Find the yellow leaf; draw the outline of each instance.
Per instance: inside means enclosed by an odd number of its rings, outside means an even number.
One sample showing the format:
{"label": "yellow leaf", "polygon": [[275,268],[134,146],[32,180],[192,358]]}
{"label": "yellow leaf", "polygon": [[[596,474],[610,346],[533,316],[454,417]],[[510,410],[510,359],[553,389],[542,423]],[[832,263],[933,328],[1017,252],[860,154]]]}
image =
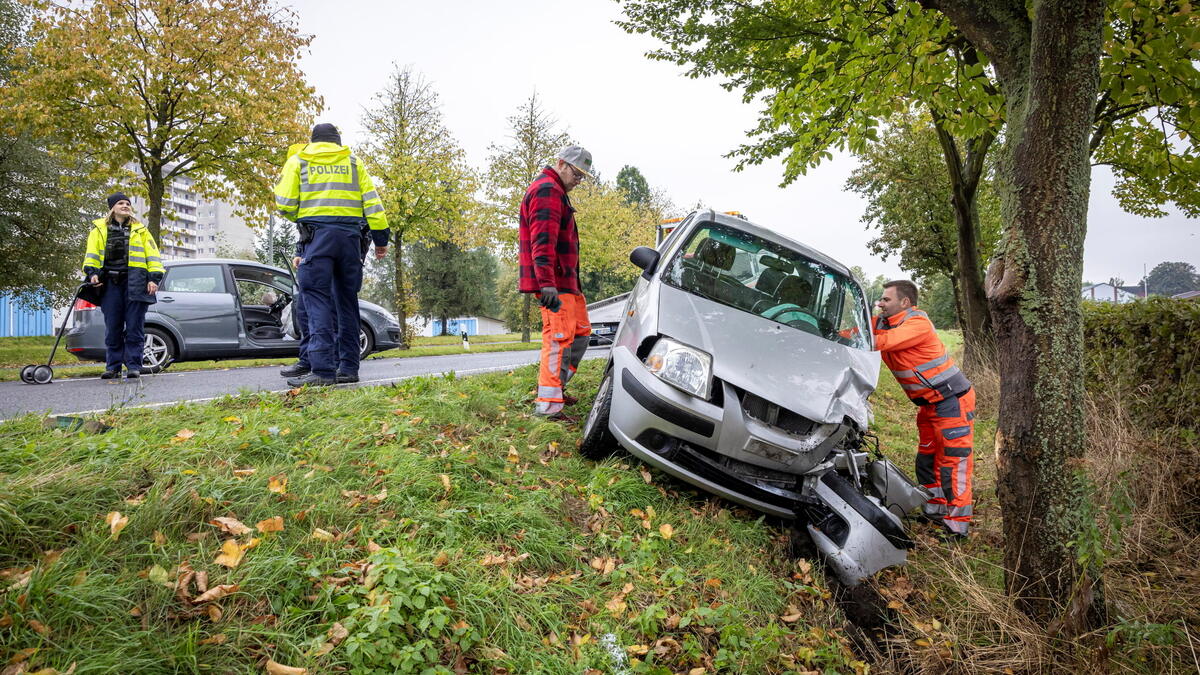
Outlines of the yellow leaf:
{"label": "yellow leaf", "polygon": [[30,619],[27,623],[29,627],[38,633],[44,636],[48,635],[52,631],[49,627],[39,621],[32,619]]}
{"label": "yellow leaf", "polygon": [[239,590],[240,585],[236,584],[227,584],[213,587],[193,600],[193,604],[199,604],[219,600]]}
{"label": "yellow leaf", "polygon": [[224,417],[222,421],[230,423],[241,423],[241,419],[236,416],[228,416]]}
{"label": "yellow leaf", "polygon": [[171,440],[172,443],[179,443],[187,440],[195,436],[196,432],[190,429],[185,428],[178,431],[176,435]]}
{"label": "yellow leaf", "polygon": [[270,675],[307,675],[307,669],[283,665],[269,659],[265,666],[266,672]]}
{"label": "yellow leaf", "polygon": [[335,541],[335,537],[332,533],[320,528],[314,528],[311,537],[321,541],[330,542]]}
{"label": "yellow leaf", "polygon": [[161,531],[155,530],[153,536],[153,540],[154,544],[161,547],[165,545],[166,541],[166,537]]}
{"label": "yellow leaf", "polygon": [[449,561],[449,556],[445,551],[441,551],[434,557],[433,563],[438,567],[444,567]]}
{"label": "yellow leaf", "polygon": [[236,568],[241,562],[245,552],[245,548],[233,539],[227,539],[222,546],[222,553],[218,555],[213,563],[231,568]]}
{"label": "yellow leaf", "polygon": [[707,672],[706,668],[702,667],[692,668],[692,669],[688,671],[688,675],[705,675]]}
{"label": "yellow leaf", "polygon": [[13,665],[20,663],[31,657],[39,651],[38,647],[33,647],[20,650],[14,653],[14,655],[9,659],[8,664]]}
{"label": "yellow leaf", "polygon": [[282,516],[275,516],[256,523],[256,527],[261,533],[276,532],[284,531],[284,522]]}
{"label": "yellow leaf", "polygon": [[156,564],[149,569],[147,578],[152,582],[159,585],[174,586],[174,585],[169,579],[169,575],[166,569]]}
{"label": "yellow leaf", "polygon": [[220,645],[225,643],[227,639],[226,635],[222,633],[203,639],[198,642],[199,645]]}
{"label": "yellow leaf", "polygon": [[507,461],[511,463],[519,463],[521,458],[519,453],[516,448],[510,445],[508,449],[507,457]]}
{"label": "yellow leaf", "polygon": [[252,476],[258,470],[255,468],[248,468],[244,469],[235,469],[232,474],[236,477],[241,478]]}
{"label": "yellow leaf", "polygon": [[452,488],[452,485],[450,477],[448,474],[439,474],[439,477],[446,493],[450,492]]}
{"label": "yellow leaf", "polygon": [[107,514],[105,521],[110,527],[110,536],[114,541],[118,539],[121,532],[128,523],[128,518],[124,516],[118,511],[114,511]]}
{"label": "yellow leaf", "polygon": [[342,624],[335,622],[327,632],[327,637],[334,645],[338,644],[344,640],[349,636],[349,632]]}
{"label": "yellow leaf", "polygon": [[286,494],[288,480],[286,475],[281,475],[270,477],[268,484],[268,490],[273,493],[280,494]]}
{"label": "yellow leaf", "polygon": [[928,639],[924,638],[918,638],[913,641],[916,646],[923,647],[930,647],[931,643]]}
{"label": "yellow leaf", "polygon": [[664,539],[671,539],[673,535],[673,528],[671,524],[664,523],[659,526],[659,531],[661,535]]}
{"label": "yellow leaf", "polygon": [[223,517],[218,517],[209,521],[209,524],[219,527],[223,531],[238,536],[251,532],[250,528],[235,518]]}

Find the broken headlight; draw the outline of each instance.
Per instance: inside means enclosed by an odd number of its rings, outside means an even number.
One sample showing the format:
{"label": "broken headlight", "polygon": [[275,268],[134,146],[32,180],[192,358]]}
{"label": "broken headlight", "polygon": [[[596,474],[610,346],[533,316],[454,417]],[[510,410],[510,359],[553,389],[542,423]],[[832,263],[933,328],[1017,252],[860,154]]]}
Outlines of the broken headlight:
{"label": "broken headlight", "polygon": [[694,396],[707,400],[710,396],[712,377],[712,358],[710,354],[666,337],[661,337],[644,360],[647,369],[665,382]]}

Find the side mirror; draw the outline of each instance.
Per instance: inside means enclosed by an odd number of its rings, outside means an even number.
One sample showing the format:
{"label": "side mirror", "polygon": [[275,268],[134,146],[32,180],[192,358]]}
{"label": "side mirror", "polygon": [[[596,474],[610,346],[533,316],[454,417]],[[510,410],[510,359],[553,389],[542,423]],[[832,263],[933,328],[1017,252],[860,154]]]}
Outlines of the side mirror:
{"label": "side mirror", "polygon": [[657,250],[643,246],[639,246],[632,251],[630,255],[630,261],[635,265],[643,270],[642,276],[649,279],[655,270],[660,258],[660,254]]}

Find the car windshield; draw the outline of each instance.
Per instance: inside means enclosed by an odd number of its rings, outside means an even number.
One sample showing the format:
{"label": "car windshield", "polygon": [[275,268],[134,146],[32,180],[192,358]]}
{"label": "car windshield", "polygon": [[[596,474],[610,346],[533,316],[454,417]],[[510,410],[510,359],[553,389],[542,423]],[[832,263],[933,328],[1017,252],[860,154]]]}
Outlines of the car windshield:
{"label": "car windshield", "polygon": [[843,274],[794,250],[734,228],[714,223],[703,223],[698,226],[664,271],[663,282],[685,291],[763,318],[846,345],[869,350],[866,304],[859,287]]}

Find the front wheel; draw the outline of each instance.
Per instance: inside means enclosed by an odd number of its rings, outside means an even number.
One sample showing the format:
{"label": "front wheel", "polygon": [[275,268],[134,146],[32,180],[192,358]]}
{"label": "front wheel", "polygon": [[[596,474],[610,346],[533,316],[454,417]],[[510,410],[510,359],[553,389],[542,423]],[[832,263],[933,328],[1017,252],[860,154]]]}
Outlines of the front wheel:
{"label": "front wheel", "polygon": [[583,428],[583,438],[579,451],[580,455],[588,459],[599,460],[610,456],[617,448],[617,441],[608,429],[612,397],[613,370],[611,368],[605,373]]}
{"label": "front wheel", "polygon": [[174,341],[164,330],[154,327],[146,327],[145,332],[145,337],[142,368],[143,373],[159,373],[177,358],[178,354],[176,350]]}

